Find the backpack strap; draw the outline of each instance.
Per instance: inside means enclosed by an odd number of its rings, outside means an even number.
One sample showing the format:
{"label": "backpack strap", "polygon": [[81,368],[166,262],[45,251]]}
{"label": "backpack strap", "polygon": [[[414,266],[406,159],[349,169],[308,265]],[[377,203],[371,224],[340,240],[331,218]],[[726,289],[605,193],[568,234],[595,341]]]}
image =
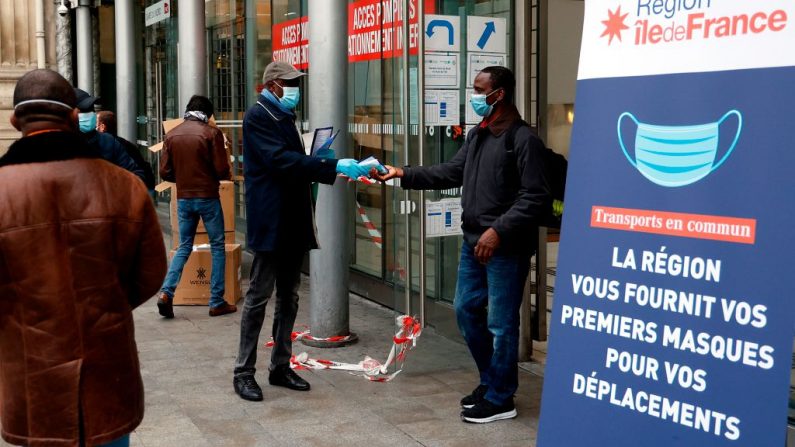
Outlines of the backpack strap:
{"label": "backpack strap", "polygon": [[[505,131],[504,146],[506,152],[509,153],[515,151],[515,147],[516,143],[515,138],[517,132],[520,128],[525,126],[529,128],[531,127],[527,122],[522,119],[516,121]],[[521,178],[521,174],[519,168],[519,159],[520,158],[516,157],[516,174],[517,178]]]}

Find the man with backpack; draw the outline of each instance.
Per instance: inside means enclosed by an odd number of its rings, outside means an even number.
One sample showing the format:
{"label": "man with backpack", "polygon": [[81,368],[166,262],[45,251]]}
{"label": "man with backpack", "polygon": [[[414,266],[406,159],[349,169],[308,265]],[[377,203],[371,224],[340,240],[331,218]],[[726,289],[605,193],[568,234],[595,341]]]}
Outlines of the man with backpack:
{"label": "man with backpack", "polygon": [[454,306],[459,327],[474,358],[480,374],[480,383],[472,393],[461,400],[463,421],[474,423],[485,423],[517,416],[513,396],[518,387],[518,364],[519,311],[531,258],[537,247],[537,227],[552,211],[552,197],[544,171],[545,146],[523,120],[514,104],[515,77],[509,69],[493,65],[482,70],[475,79],[471,104],[475,112],[484,120],[468,134],[465,143],[451,160],[434,166],[397,168],[387,165],[388,173],[380,176],[374,169],[370,176],[385,181],[398,176],[404,189],[446,189],[462,186],[462,226],[464,237],[461,253]]}

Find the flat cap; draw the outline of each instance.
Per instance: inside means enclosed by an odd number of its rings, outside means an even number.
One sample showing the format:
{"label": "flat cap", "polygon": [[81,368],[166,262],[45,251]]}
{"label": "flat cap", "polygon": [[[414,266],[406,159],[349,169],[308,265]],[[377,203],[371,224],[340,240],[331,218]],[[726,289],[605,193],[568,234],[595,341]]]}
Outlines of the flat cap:
{"label": "flat cap", "polygon": [[290,64],[282,61],[274,61],[266,66],[263,76],[263,84],[277,79],[290,80],[305,76],[307,73],[298,70]]}

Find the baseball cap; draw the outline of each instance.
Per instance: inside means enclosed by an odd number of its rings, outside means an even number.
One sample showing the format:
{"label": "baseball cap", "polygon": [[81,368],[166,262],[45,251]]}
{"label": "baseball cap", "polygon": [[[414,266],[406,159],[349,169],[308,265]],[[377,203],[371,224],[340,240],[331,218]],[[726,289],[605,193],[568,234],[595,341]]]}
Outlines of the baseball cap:
{"label": "baseball cap", "polygon": [[274,61],[266,66],[263,76],[263,84],[277,79],[290,80],[305,76],[307,73],[298,70],[290,64],[282,61]]}
{"label": "baseball cap", "polygon": [[76,105],[80,112],[90,112],[94,111],[93,107],[95,103],[100,102],[100,98],[95,97],[83,90],[75,87]]}

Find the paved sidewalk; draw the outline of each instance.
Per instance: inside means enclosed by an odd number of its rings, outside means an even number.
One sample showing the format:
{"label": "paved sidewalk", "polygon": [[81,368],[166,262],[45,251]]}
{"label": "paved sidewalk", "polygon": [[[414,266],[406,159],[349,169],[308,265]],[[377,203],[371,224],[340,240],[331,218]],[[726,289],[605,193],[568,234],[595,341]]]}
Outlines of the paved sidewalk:
{"label": "paved sidewalk", "polygon": [[[509,446],[526,447],[535,445],[540,403],[542,378],[520,369],[520,385],[516,398],[518,418],[484,425],[465,424],[460,419],[459,400],[477,385],[477,371],[465,345],[436,334],[432,328],[426,328],[413,351],[409,352],[403,372],[390,383],[374,383],[342,371],[299,371],[300,375],[312,384],[311,392],[298,392],[268,385],[266,372],[271,351],[263,346],[271,331],[273,302],[269,303],[260,343],[257,378],[264,391],[264,402],[245,402],[235,394],[232,385],[232,373],[239,339],[240,313],[210,319],[206,306],[176,306],[174,320],[161,319],[153,298],[135,311],[136,336],[146,394],[145,420],[130,437],[133,447],[312,446]],[[385,361],[395,330],[395,312],[351,294],[350,307],[350,327],[359,337],[358,343],[344,348],[330,349],[311,348],[299,343],[294,344],[294,353],[308,352],[310,357],[357,363],[367,355]],[[296,329],[309,324],[309,278],[303,277]],[[247,289],[251,255],[243,252],[243,291]],[[160,210],[162,227],[168,229],[167,211]],[[168,245],[170,236],[164,235]]]}
{"label": "paved sidewalk", "polygon": [[[267,382],[268,348],[260,347],[258,380],[263,387],[265,401],[256,403],[243,401],[237,397],[232,388],[232,371],[238,341],[240,313],[222,317],[209,318],[205,307],[175,307],[175,320],[161,320],[152,300],[136,311],[136,331],[146,392],[146,413],[144,421],[132,436],[132,446],[385,446],[408,445],[443,446],[535,446],[541,387],[541,379],[526,372],[520,372],[520,388],[516,399],[519,415],[518,419],[483,425],[464,424],[459,417],[459,399],[477,384],[476,371],[465,346],[435,334],[428,328],[419,339],[417,348],[410,352],[403,372],[391,383],[374,383],[341,371],[300,372],[312,385],[312,391],[305,393],[269,386]],[[295,344],[295,352],[306,351],[313,357],[356,363],[366,355],[385,360],[394,330],[394,312],[352,295],[351,300],[351,327],[361,338],[357,344],[344,348],[324,350]],[[296,326],[308,324],[308,281],[305,277],[301,292],[302,302]],[[273,310],[270,305],[263,336],[270,331]]]}

